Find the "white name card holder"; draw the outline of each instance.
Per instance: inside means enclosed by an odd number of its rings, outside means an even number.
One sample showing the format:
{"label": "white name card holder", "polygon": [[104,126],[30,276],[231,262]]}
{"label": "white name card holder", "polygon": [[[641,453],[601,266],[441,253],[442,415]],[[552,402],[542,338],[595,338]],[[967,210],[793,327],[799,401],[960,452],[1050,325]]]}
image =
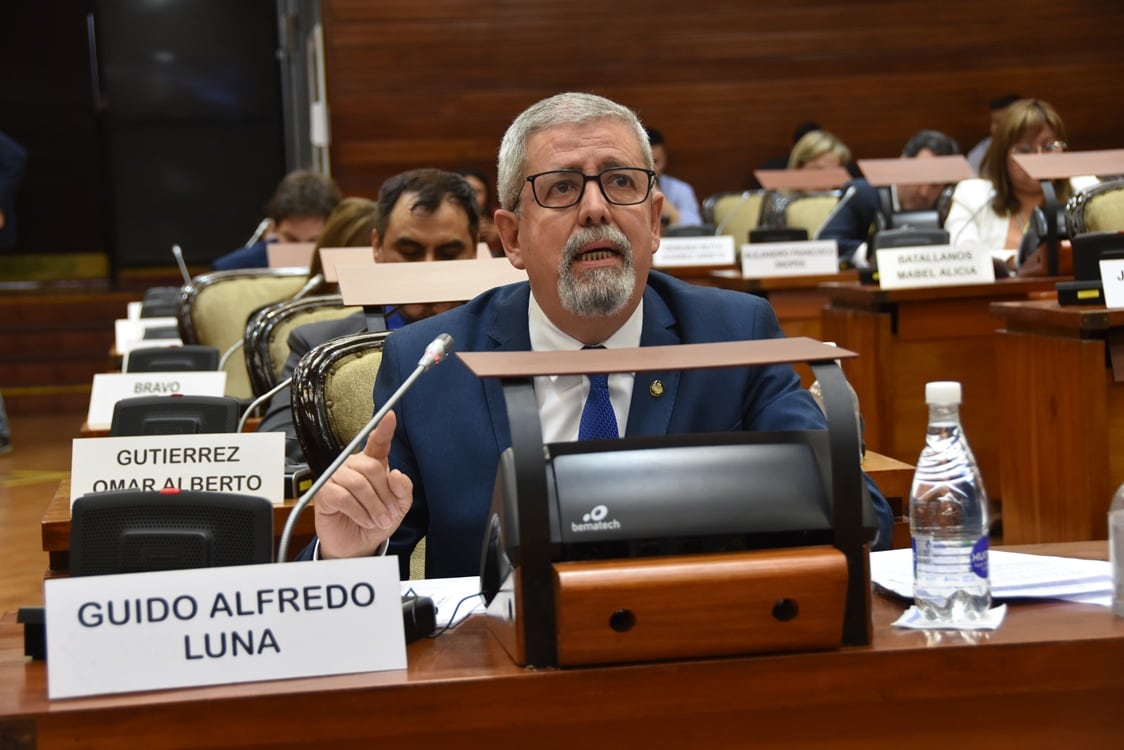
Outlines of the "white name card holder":
{"label": "white name card holder", "polygon": [[716,267],[736,265],[736,253],[734,238],[729,235],[712,236],[662,237],[653,261],[655,268]]}
{"label": "white name card holder", "polygon": [[171,489],[245,494],[263,497],[278,505],[284,500],[284,434],[279,432],[253,433],[220,433],[81,438],[73,440],[70,491],[70,502],[85,494],[128,489],[144,491]]}
{"label": "white name card holder", "polygon": [[961,285],[973,283],[989,283],[995,281],[991,250],[981,245],[930,245],[923,246],[886,249],[877,251],[877,261],[879,272],[879,284],[882,289],[895,289]]}
{"label": "white name card holder", "polygon": [[89,429],[99,430],[110,428],[115,403],[124,398],[159,395],[177,395],[224,396],[226,373],[221,371],[178,371],[174,372],[109,373],[98,373],[94,375],[86,422]]}
{"label": "white name card holder", "polygon": [[742,264],[742,275],[747,278],[760,278],[814,275],[829,275],[838,273],[839,267],[837,244],[835,240],[813,240],[800,242],[776,242],[745,244],[741,246]]}
{"label": "white name card holder", "polygon": [[153,317],[155,318],[121,319],[115,320],[115,349],[118,354],[124,354],[133,349],[143,347],[161,347],[182,345],[182,340],[178,337],[144,338],[147,328],[177,327],[177,319],[173,317]]}
{"label": "white name card holder", "polygon": [[1106,308],[1124,308],[1124,260],[1113,259],[1099,261],[1100,272]]}
{"label": "white name card holder", "polygon": [[306,565],[272,564],[53,579],[45,582],[48,689],[49,699],[340,674],[405,669],[407,665],[397,560],[394,556],[322,561]]}

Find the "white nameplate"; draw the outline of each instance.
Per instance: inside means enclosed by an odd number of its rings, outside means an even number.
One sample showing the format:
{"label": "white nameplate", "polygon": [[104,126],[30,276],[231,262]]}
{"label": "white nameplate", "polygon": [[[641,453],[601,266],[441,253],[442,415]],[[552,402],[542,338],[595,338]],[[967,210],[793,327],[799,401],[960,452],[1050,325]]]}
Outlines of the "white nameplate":
{"label": "white nameplate", "polygon": [[150,328],[177,327],[177,319],[173,317],[153,317],[155,318],[119,319],[115,320],[115,348],[118,353],[122,354],[132,349],[144,346],[161,346],[182,345],[181,339],[177,337],[154,338],[144,339],[145,331]]}
{"label": "white nameplate", "polygon": [[1099,260],[1101,279],[1106,307],[1111,308],[1117,308],[1124,307],[1124,259]]}
{"label": "white nameplate", "polygon": [[877,250],[880,288],[887,289],[950,286],[995,281],[994,270],[990,249],[977,245],[930,245],[922,246]]}
{"label": "white nameplate", "polygon": [[742,260],[742,276],[749,278],[759,278],[812,275],[831,275],[839,272],[839,265],[837,243],[833,240],[814,240],[799,242],[776,242],[743,244],[741,248]]}
{"label": "white nameplate", "polygon": [[126,489],[153,491],[167,489],[225,492],[261,496],[276,504],[283,501],[284,455],[284,432],[256,432],[80,438],[72,441],[72,457],[70,503],[84,494]]}
{"label": "white nameplate", "polygon": [[91,429],[108,429],[111,425],[114,406],[120,399],[142,396],[179,394],[183,395],[224,396],[226,373],[221,371],[178,371],[174,372],[110,373],[94,374],[86,425]]}
{"label": "white nameplate", "polygon": [[710,236],[662,237],[652,265],[659,268],[702,266],[733,266],[736,262],[734,238],[730,235]]}
{"label": "white nameplate", "polygon": [[397,558],[390,556],[300,563],[269,564],[46,580],[45,593],[49,699],[104,694],[399,669],[407,668]]}

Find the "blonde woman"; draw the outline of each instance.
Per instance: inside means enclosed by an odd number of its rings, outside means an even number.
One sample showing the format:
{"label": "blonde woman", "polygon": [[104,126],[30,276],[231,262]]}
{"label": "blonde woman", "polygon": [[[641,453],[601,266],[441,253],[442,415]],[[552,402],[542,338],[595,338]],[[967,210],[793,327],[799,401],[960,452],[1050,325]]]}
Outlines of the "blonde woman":
{"label": "blonde woman", "polygon": [[851,151],[838,137],[825,130],[814,130],[807,133],[798,140],[790,153],[787,169],[822,169],[845,166],[851,159]]}

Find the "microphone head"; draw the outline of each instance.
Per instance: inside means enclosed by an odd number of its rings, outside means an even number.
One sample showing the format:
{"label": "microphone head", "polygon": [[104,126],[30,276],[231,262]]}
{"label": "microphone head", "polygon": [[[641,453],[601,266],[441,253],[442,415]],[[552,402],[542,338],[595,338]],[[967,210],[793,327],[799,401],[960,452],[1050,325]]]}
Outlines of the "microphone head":
{"label": "microphone head", "polygon": [[427,345],[425,352],[418,364],[426,369],[428,369],[443,360],[447,355],[453,351],[454,345],[454,340],[449,334],[442,333]]}

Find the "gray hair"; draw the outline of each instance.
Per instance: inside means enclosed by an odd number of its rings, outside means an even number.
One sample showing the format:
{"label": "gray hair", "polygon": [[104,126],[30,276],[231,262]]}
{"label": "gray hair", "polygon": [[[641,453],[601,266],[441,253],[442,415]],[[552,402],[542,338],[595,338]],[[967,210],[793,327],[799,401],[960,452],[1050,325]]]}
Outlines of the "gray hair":
{"label": "gray hair", "polygon": [[647,134],[637,115],[630,109],[602,96],[578,92],[566,92],[539,101],[525,110],[512,122],[501,141],[497,167],[497,191],[502,209],[515,210],[523,186],[527,140],[536,131],[566,124],[580,124],[603,119],[616,119],[632,128],[648,169],[654,168]]}

